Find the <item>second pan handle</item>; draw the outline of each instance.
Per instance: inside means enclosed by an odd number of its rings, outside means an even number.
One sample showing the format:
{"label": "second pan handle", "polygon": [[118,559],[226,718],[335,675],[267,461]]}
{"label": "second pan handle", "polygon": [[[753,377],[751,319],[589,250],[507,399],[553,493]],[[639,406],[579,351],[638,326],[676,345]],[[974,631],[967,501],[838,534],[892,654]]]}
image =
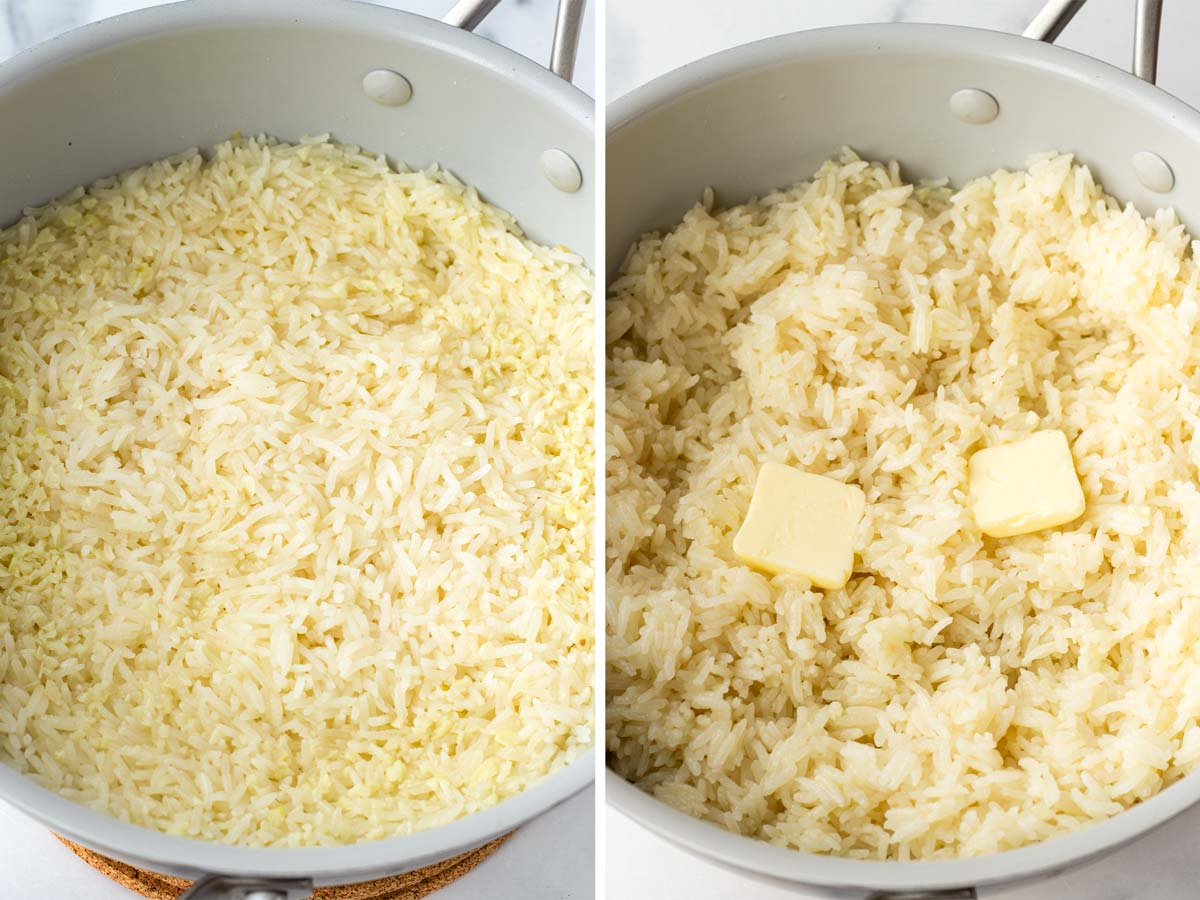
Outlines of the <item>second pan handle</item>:
{"label": "second pan handle", "polygon": [[[586,0],[559,0],[549,68],[555,74],[569,82],[573,76],[582,26]],[[443,22],[472,32],[498,4],[501,0],[459,0],[443,18]]]}
{"label": "second pan handle", "polygon": [[[1131,69],[1134,75],[1152,84],[1156,81],[1157,62],[1163,0],[1136,0],[1136,8],[1134,28],[1134,51]],[[1049,0],[1034,18],[1023,32],[1023,36],[1052,43],[1082,7],[1087,0]]]}

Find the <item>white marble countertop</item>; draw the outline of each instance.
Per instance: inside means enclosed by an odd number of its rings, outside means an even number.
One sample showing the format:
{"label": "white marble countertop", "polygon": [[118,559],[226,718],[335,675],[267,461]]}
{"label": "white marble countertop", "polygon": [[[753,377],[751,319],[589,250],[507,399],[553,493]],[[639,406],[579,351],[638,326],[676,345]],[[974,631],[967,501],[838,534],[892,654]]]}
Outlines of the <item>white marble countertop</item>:
{"label": "white marble countertop", "polygon": [[[593,787],[518,831],[500,850],[468,875],[437,893],[438,900],[466,900],[485,896],[497,900],[583,900],[594,896],[594,819],[595,791]],[[35,897],[70,900],[131,900],[135,894],[107,880],[74,856],[37,823],[7,805],[0,802],[0,900],[22,900]],[[87,22],[158,3],[164,0],[0,0],[0,62],[30,45]],[[548,60],[555,18],[556,0],[504,0],[477,31],[483,36],[512,48],[543,64]],[[595,93],[595,0],[590,0],[573,83],[589,94]],[[453,5],[452,0],[388,0],[381,4],[439,17]]]}
{"label": "white marble countertop", "polygon": [[[952,23],[1013,32],[1022,31],[1044,0],[805,0],[801,3],[766,0],[607,0],[606,86],[610,100],[651,79],[691,61],[733,46],[791,31],[844,24],[897,21]],[[1150,836],[1098,862],[1044,883],[1016,889],[981,891],[980,897],[1019,900],[1191,900],[1198,895],[1200,864],[1193,846],[1200,840],[1200,809],[1195,809]],[[610,808],[607,812],[605,851],[606,896],[614,900],[684,900],[725,900],[747,896],[760,900],[797,900],[805,895],[754,883],[709,864],[660,839]],[[1158,84],[1200,109],[1200,60],[1193,47],[1200,34],[1200,4],[1192,0],[1165,0]],[[1131,56],[1134,0],[1090,0],[1057,43],[1127,68]]]}

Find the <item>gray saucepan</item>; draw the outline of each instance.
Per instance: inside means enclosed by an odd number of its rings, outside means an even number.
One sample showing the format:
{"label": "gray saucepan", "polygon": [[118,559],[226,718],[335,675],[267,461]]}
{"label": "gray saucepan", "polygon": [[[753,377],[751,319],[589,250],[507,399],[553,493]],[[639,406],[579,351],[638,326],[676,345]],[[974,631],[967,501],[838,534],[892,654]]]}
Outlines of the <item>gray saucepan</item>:
{"label": "gray saucepan", "polygon": [[[643,232],[675,224],[706,187],[714,187],[719,204],[735,203],[802,180],[846,144],[865,158],[898,160],[908,177],[949,177],[956,184],[1002,167],[1020,167],[1030,154],[1049,150],[1070,151],[1091,167],[1109,192],[1145,212],[1172,205],[1194,232],[1200,221],[1200,113],[1154,86],[1159,4],[1138,0],[1134,69],[1142,78],[1050,43],[1081,3],[1077,0],[1053,0],[1022,37],[968,28],[899,24],[840,27],[790,34],[735,48],[682,67],[623,96],[609,106],[607,130],[606,267],[612,276],[631,243]],[[676,811],[608,771],[607,802],[645,827],[688,851],[752,878],[838,898],[966,898],[1068,869],[1145,834],[1200,800],[1200,772],[1105,822],[1027,847],[980,858],[902,863],[853,860],[802,853],[733,834]]]}
{"label": "gray saucepan", "polygon": [[[538,241],[569,246],[594,265],[594,119],[592,102],[568,82],[583,8],[583,0],[562,0],[551,71],[469,32],[498,0],[462,0],[442,22],[395,10],[338,0],[192,0],[124,15],[78,29],[21,53],[0,66],[0,225],[15,221],[26,206],[41,204],[75,186],[190,148],[211,146],[238,131],[293,140],[326,132],[415,167],[439,163],[511,214]],[[482,812],[429,831],[351,846],[294,849],[235,847],[181,838],[126,824],[48,792],[7,766],[0,765],[0,797],[82,845],[143,868],[200,880],[188,897],[300,898],[310,896],[313,886],[351,883],[410,870],[474,848],[569,798],[593,781],[594,751],[524,792]]]}

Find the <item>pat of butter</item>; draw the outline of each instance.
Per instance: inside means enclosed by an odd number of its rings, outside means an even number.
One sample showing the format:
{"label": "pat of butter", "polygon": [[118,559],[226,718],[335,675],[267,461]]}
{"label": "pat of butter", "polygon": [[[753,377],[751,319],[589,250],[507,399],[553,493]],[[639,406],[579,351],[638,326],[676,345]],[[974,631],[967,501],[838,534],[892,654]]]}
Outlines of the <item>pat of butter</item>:
{"label": "pat of butter", "polygon": [[1028,533],[1064,524],[1075,519],[1085,511],[1085,499],[1076,472],[1066,436],[1059,430],[1046,430],[1017,442],[978,451],[969,460],[969,490],[974,518],[984,534],[999,538]]}
{"label": "pat of butter", "polygon": [[848,581],[853,565],[855,531],[864,511],[865,497],[861,489],[823,476],[806,473],[785,465],[768,462],[760,469],[746,516],[733,542],[734,554],[744,563],[772,574],[790,573],[806,576],[817,586],[827,589],[840,589]]}

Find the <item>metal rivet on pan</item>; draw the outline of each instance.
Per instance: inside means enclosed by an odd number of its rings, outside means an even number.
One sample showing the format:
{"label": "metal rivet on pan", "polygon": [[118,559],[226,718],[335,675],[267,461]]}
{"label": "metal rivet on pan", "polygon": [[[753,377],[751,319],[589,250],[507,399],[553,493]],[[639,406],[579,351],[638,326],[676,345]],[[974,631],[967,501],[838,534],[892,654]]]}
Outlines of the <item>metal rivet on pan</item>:
{"label": "metal rivet on pan", "polygon": [[957,91],[950,97],[949,106],[952,113],[963,122],[970,124],[985,124],[994,120],[999,112],[999,103],[989,92],[974,88],[968,88]]}
{"label": "metal rivet on pan", "polygon": [[1139,151],[1132,156],[1132,164],[1135,174],[1142,185],[1151,191],[1158,193],[1167,193],[1174,187],[1175,178],[1172,170],[1168,163],[1161,157],[1149,151]]}
{"label": "metal rivet on pan", "polygon": [[404,76],[394,71],[383,69],[377,69],[366,74],[362,81],[362,87],[368,98],[381,105],[392,107],[404,105],[411,99],[413,91],[410,83]]}
{"label": "metal rivet on pan", "polygon": [[568,193],[573,193],[579,190],[582,185],[583,178],[581,170],[573,158],[563,150],[555,148],[542,152],[540,160],[543,173],[549,182],[558,190]]}

